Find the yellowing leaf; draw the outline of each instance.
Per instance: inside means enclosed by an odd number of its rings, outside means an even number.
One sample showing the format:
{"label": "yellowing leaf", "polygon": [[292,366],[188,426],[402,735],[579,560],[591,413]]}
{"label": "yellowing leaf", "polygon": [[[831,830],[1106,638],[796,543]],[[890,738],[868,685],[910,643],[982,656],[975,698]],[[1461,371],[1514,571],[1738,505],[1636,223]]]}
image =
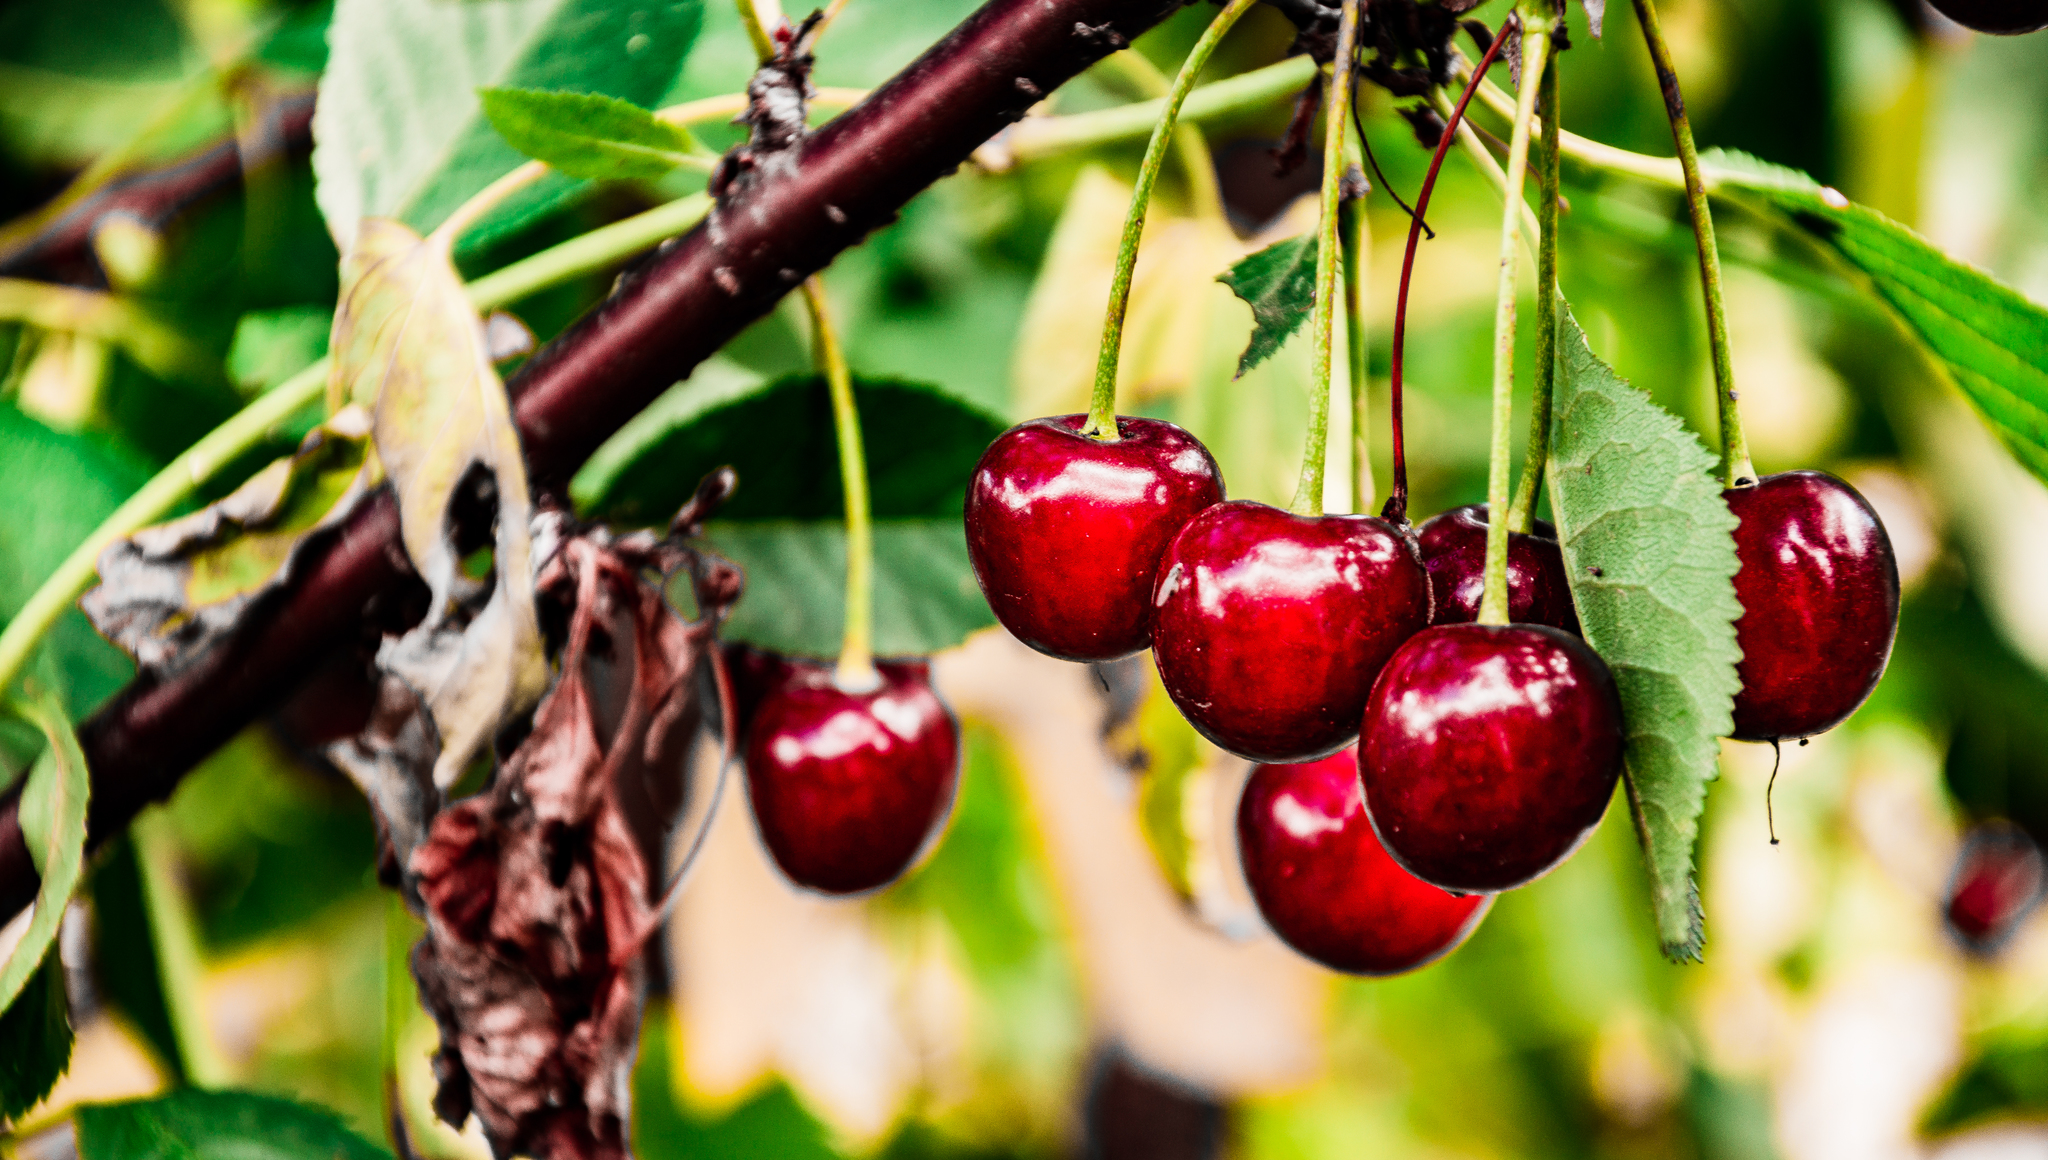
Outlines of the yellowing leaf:
{"label": "yellowing leaf", "polygon": [[[506,718],[533,705],[545,689],[547,674],[533,603],[529,491],[509,402],[489,356],[482,323],[464,291],[444,235],[422,239],[394,221],[368,219],[342,263],[342,294],[335,321],[330,404],[351,400],[373,409],[375,449],[397,492],[405,549],[434,596],[426,623],[384,649],[379,664],[417,690],[429,707],[442,746],[434,780],[445,790]],[[479,582],[464,574],[465,547],[453,537],[466,531],[481,538],[493,507],[492,576]],[[461,500],[463,519],[450,513]]]}

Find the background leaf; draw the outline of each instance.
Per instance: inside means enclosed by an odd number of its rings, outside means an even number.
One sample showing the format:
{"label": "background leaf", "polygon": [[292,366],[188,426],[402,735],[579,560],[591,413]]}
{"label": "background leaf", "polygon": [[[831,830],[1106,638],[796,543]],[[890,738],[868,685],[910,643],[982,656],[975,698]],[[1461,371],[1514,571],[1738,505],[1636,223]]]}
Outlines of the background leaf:
{"label": "background leaf", "polygon": [[[669,85],[694,39],[701,17],[702,0],[495,0],[491,3],[420,4],[404,0],[340,0],[330,32],[331,57],[320,87],[314,160],[320,208],[345,251],[363,217],[393,217],[424,233],[477,190],[524,160],[485,118],[476,90],[496,85],[594,92],[651,105]],[[484,227],[465,237],[465,247],[479,246],[561,205],[587,187],[558,174],[507,200]]]}
{"label": "background leaf", "polygon": [[78,1154],[85,1160],[183,1160],[232,1157],[236,1160],[389,1160],[389,1154],[348,1129],[330,1112],[277,1097],[239,1091],[206,1091],[186,1089],[160,1098],[82,1106],[76,1114]]}
{"label": "background leaf", "polygon": [[1568,309],[1561,314],[1551,462],[1545,478],[1574,599],[1587,642],[1607,661],[1619,689],[1625,714],[1627,794],[1652,879],[1652,903],[1664,952],[1672,958],[1699,958],[1704,933],[1693,869],[1693,852],[1707,782],[1715,776],[1719,739],[1732,728],[1730,704],[1737,687],[1734,621],[1741,613],[1731,581],[1738,566],[1732,536],[1735,520],[1721,498],[1714,459],[1682,424],[1614,374],[1595,356]]}
{"label": "background leaf", "polygon": [[41,956],[41,966],[32,973],[22,990],[0,1016],[0,1122],[10,1121],[36,1106],[46,1097],[69,1066],[74,1039],[64,985],[64,969],[53,940]]}
{"label": "background leaf", "polygon": [[569,176],[597,180],[655,180],[681,165],[714,158],[686,128],[657,119],[652,112],[631,103],[602,95],[514,88],[491,88],[480,93],[485,112],[494,127],[515,149]]}
{"label": "background leaf", "polygon": [[1275,243],[1235,263],[1217,278],[1251,307],[1255,322],[1251,338],[1238,364],[1239,377],[1272,356],[1306,321],[1314,305],[1314,278],[1318,248],[1316,235],[1308,234]]}

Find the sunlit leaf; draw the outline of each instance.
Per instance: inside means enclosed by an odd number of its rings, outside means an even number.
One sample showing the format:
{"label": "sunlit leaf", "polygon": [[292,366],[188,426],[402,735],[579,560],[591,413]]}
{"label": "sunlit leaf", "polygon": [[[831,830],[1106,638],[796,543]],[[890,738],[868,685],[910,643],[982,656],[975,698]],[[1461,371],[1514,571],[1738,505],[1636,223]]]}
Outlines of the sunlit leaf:
{"label": "sunlit leaf", "polygon": [[1315,271],[1318,249],[1316,235],[1308,234],[1278,242],[1237,262],[1217,278],[1252,308],[1255,324],[1252,336],[1238,364],[1239,377],[1266,360],[1300,328],[1313,310]]}
{"label": "sunlit leaf", "polygon": [[569,176],[597,180],[655,180],[685,164],[703,167],[717,157],[704,148],[685,127],[663,121],[638,105],[599,94],[493,87],[480,92],[484,111],[499,134],[519,151]]}
{"label": "sunlit leaf", "polygon": [[33,724],[43,733],[47,748],[32,770],[20,799],[19,816],[22,835],[41,880],[28,926],[0,966],[0,1009],[11,1008],[18,1000],[27,1004],[20,1016],[0,1022],[0,1057],[12,1062],[0,1068],[0,1119],[14,1116],[40,1100],[63,1070],[70,1046],[68,1024],[60,1034],[55,1026],[64,1020],[61,971],[48,971],[67,904],[82,875],[90,783],[85,760],[63,706],[48,688],[31,684],[27,700],[13,704],[12,711]]}
{"label": "sunlit leaf", "polygon": [[1738,565],[1732,537],[1735,520],[1722,500],[1713,459],[1681,422],[1622,380],[1594,355],[1568,309],[1560,318],[1552,454],[1545,480],[1585,640],[1607,661],[1620,692],[1626,724],[1626,792],[1652,880],[1652,901],[1663,950],[1674,959],[1699,958],[1704,932],[1692,859],[1706,784],[1716,774],[1719,738],[1729,733],[1738,659],[1733,623],[1741,612],[1731,581]]}
{"label": "sunlit leaf", "polygon": [[192,1160],[231,1156],[239,1160],[390,1160],[390,1154],[350,1130],[333,1111],[256,1092],[184,1089],[159,1098],[80,1106],[76,1114],[77,1148],[81,1160]]}
{"label": "sunlit leaf", "polygon": [[[342,263],[343,286],[335,321],[330,403],[344,398],[373,409],[375,449],[398,497],[404,547],[434,596],[427,622],[387,649],[379,663],[427,697],[442,747],[435,780],[445,789],[506,718],[536,702],[548,681],[533,604],[529,491],[507,395],[486,350],[483,325],[465,293],[443,236],[423,240],[398,223],[370,218]],[[491,578],[481,581],[464,574],[465,547],[451,537],[466,530],[450,512],[452,503],[494,504]]]}

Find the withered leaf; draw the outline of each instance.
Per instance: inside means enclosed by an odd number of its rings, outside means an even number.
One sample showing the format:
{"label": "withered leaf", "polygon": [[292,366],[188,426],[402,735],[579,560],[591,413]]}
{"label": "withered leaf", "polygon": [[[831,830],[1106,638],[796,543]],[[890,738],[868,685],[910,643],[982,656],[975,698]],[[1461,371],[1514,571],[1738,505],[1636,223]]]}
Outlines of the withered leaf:
{"label": "withered leaf", "polygon": [[164,675],[181,669],[237,622],[251,603],[282,589],[302,545],[313,535],[338,526],[382,478],[370,441],[371,417],[361,408],[347,407],[308,434],[295,454],[272,463],[226,498],[202,510],[111,544],[97,562],[101,583],[82,598],[81,606],[102,633],[133,655],[141,667]]}
{"label": "withered leaf", "polygon": [[[409,683],[429,705],[440,748],[433,781],[445,790],[504,722],[537,701],[548,679],[533,605],[529,491],[506,391],[492,364],[484,329],[453,265],[448,236],[420,237],[393,221],[367,219],[342,263],[342,289],[331,345],[335,363],[329,390],[330,407],[352,402],[373,410],[375,447],[397,493],[405,549],[433,594],[429,614],[421,627],[386,648],[379,666]],[[489,577],[479,582],[464,573],[464,557],[485,544],[491,548]]]}

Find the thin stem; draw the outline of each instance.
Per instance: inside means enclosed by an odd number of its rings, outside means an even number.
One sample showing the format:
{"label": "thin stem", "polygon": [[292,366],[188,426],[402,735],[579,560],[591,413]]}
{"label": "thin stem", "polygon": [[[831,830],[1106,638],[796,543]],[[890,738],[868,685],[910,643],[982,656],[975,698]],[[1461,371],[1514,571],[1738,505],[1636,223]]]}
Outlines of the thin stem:
{"label": "thin stem", "polygon": [[[1221,218],[1222,210],[1220,188],[1212,155],[1200,130],[1183,117],[1177,123],[1173,137],[1177,159],[1188,183],[1191,207],[1197,217]],[[1146,98],[1164,101],[1171,91],[1170,82],[1144,55],[1133,52],[1118,52],[1105,59],[1104,64],[1117,70]]]}
{"label": "thin stem", "polygon": [[[1458,144],[1471,163],[1494,188],[1496,193],[1504,196],[1506,188],[1506,173],[1475,129],[1468,117],[1458,123],[1455,132]],[[1533,264],[1537,255],[1536,235],[1540,229],[1535,213],[1525,202],[1519,213],[1525,257]],[[1433,94],[1433,102],[1440,112],[1447,115],[1451,108],[1448,98],[1439,90]]]}
{"label": "thin stem", "polygon": [[872,690],[881,680],[873,664],[873,553],[870,498],[862,435],[848,367],[830,315],[821,280],[814,275],[803,283],[802,291],[813,325],[815,360],[828,383],[844,494],[847,542],[844,636],[834,681],[843,690],[851,692]]}
{"label": "thin stem", "polygon": [[1687,202],[1696,239],[1713,368],[1716,379],[1722,447],[1721,470],[1725,487],[1746,485],[1754,480],[1755,473],[1739,418],[1718,251],[1706,187],[1700,171],[1697,152],[1679,82],[1652,0],[1634,0],[1634,6],[1659,80],[1678,155],[1684,173]]}
{"label": "thin stem", "polygon": [[1081,432],[1106,443],[1119,440],[1115,410],[1116,378],[1124,320],[1147,207],[1176,125],[1179,111],[1196,79],[1226,32],[1259,0],[1231,0],[1194,45],[1174,81],[1154,128],[1141,164],[1122,236],[1110,291],[1091,407]]}
{"label": "thin stem", "polygon": [[[1030,118],[1016,125],[1008,134],[997,156],[1011,163],[1024,163],[1081,149],[1145,137],[1157,121],[1167,102],[1162,98],[1083,113]],[[1198,123],[1264,107],[1300,91],[1316,74],[1316,65],[1307,55],[1291,57],[1279,63],[1195,88],[1187,97],[1180,111],[1180,121]]]}
{"label": "thin stem", "polygon": [[622,259],[690,229],[708,213],[713,200],[704,193],[691,194],[569,240],[478,279],[469,284],[469,295],[480,310],[489,310],[519,300],[537,292],[614,265]]}
{"label": "thin stem", "polygon": [[1406,316],[1410,282],[1429,202],[1446,154],[1460,130],[1464,129],[1464,115],[1473,95],[1506,44],[1513,25],[1505,23],[1482,58],[1455,107],[1446,116],[1445,125],[1418,193],[1407,237],[1397,295],[1391,351],[1390,414],[1391,422],[1392,486],[1382,517],[1398,523],[1405,523],[1408,490],[1405,461],[1404,398],[1403,378]]}
{"label": "thin stem", "polygon": [[1324,509],[1324,480],[1333,356],[1333,334],[1338,290],[1340,198],[1346,159],[1345,145],[1350,128],[1350,105],[1359,9],[1364,0],[1345,0],[1341,13],[1332,78],[1326,89],[1324,158],[1319,219],[1314,311],[1312,317],[1312,371],[1309,424],[1298,488],[1289,510],[1298,515],[1320,516]]}
{"label": "thin stem", "polygon": [[1531,5],[1517,13],[1522,17],[1522,67],[1516,115],[1507,164],[1500,246],[1500,270],[1496,306],[1489,484],[1489,511],[1495,514],[1488,522],[1485,582],[1477,622],[1484,625],[1505,625],[1510,618],[1506,576],[1508,522],[1499,515],[1509,510],[1509,474],[1516,319],[1516,292],[1520,210],[1525,208],[1523,193],[1530,142],[1530,121],[1549,54],[1552,16],[1530,12]]}
{"label": "thin stem", "polygon": [[1559,211],[1560,114],[1557,64],[1554,55],[1543,71],[1539,113],[1544,140],[1539,170],[1539,224],[1536,302],[1537,332],[1535,339],[1536,369],[1528,438],[1521,477],[1507,519],[1509,532],[1526,534],[1531,530],[1537,495],[1548,459],[1555,378],[1555,346],[1557,326],[1558,276],[1557,234]]}
{"label": "thin stem", "polygon": [[735,0],[737,11],[757,57],[760,61],[767,61],[775,55],[776,47],[773,37],[774,30],[786,23],[777,0]]}
{"label": "thin stem", "polygon": [[1370,270],[1371,230],[1364,196],[1345,202],[1340,227],[1343,249],[1345,316],[1347,344],[1347,380],[1350,388],[1353,467],[1349,512],[1369,511],[1374,498],[1374,484],[1371,464],[1368,387],[1369,373],[1369,341],[1367,315]]}

